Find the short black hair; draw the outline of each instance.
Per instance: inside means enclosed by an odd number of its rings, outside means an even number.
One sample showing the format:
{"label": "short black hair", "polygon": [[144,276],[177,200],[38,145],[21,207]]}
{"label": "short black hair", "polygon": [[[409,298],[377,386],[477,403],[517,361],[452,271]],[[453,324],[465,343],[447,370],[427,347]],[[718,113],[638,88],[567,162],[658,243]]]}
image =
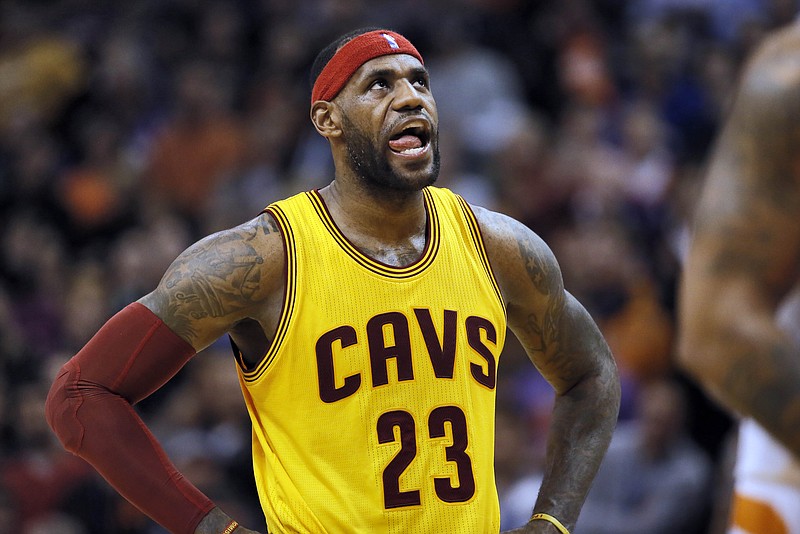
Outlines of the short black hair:
{"label": "short black hair", "polygon": [[311,91],[317,79],[326,65],[333,57],[338,50],[348,42],[361,35],[369,32],[388,28],[373,26],[370,27],[365,27],[353,30],[339,37],[329,44],[319,52],[313,62],[310,73],[310,86],[309,90]]}

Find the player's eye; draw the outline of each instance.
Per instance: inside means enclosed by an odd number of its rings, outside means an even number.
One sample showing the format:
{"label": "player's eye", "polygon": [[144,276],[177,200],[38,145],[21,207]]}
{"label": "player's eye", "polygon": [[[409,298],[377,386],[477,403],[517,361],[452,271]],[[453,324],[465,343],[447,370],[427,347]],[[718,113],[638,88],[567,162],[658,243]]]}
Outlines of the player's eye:
{"label": "player's eye", "polygon": [[385,79],[381,78],[373,81],[370,85],[370,89],[384,89],[389,87],[388,83]]}

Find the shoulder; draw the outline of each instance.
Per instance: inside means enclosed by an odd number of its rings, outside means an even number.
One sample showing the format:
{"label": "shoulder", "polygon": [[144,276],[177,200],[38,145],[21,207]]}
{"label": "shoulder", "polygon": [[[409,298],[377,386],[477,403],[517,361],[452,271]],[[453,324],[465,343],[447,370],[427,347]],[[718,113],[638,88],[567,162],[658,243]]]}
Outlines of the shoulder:
{"label": "shoulder", "polygon": [[784,79],[783,82],[797,83],[800,72],[800,59],[797,54],[800,50],[800,23],[794,23],[782,29],[774,31],[766,36],[758,45],[749,59],[745,71],[746,75],[764,68],[768,69],[762,73],[770,72],[774,75],[782,74],[792,76],[792,79]]}
{"label": "shoulder", "polygon": [[280,273],[283,263],[283,242],[278,225],[269,213],[262,213],[257,217],[235,227],[214,233],[198,241],[188,248],[176,259],[171,268],[177,274],[183,274],[184,267],[195,276],[224,277],[226,272],[242,269],[256,270],[265,274],[276,270]]}
{"label": "shoulder", "polygon": [[[144,304],[158,315],[177,332],[184,333],[183,323],[201,321],[205,324],[213,323],[215,329],[224,330],[237,321],[250,315],[267,301],[281,294],[284,281],[282,275],[285,261],[282,237],[274,220],[267,214],[263,214],[241,225],[209,235],[190,246],[172,262],[154,291],[139,301]],[[196,337],[186,333],[186,339]]]}
{"label": "shoulder", "polygon": [[[706,178],[706,191],[701,200],[696,226],[701,229],[720,228],[720,215],[725,215],[725,222],[735,221],[744,227],[756,221],[771,221],[776,209],[788,220],[794,217],[800,190],[800,174],[797,169],[797,147],[800,142],[800,60],[800,24],[794,24],[786,29],[772,33],[763,40],[744,68],[738,89],[710,162]],[[741,241],[740,230],[729,233]]]}
{"label": "shoulder", "polygon": [[553,295],[563,290],[563,282],[560,268],[553,252],[543,239],[528,227],[514,218],[498,212],[475,206],[470,206],[476,217],[491,265],[506,299],[509,303],[513,303],[516,295],[523,295],[532,290],[544,295]]}
{"label": "shoulder", "polygon": [[[744,68],[737,92],[711,158],[706,178],[706,192],[701,199],[696,225],[699,229],[720,227],[720,215],[724,214],[727,221],[737,221],[744,226],[758,219],[765,220],[755,206],[763,206],[767,215],[777,206],[786,216],[795,216],[797,197],[800,192],[800,175],[797,171],[796,155],[800,137],[800,56],[800,24],[794,24],[788,28],[771,34],[763,40]],[[730,234],[741,238],[738,231]],[[743,210],[742,203],[750,207]]]}
{"label": "shoulder", "polygon": [[748,112],[748,120],[764,119],[769,120],[774,117],[792,119],[791,114],[800,111],[800,36],[800,24],[793,24],[787,28],[770,34],[763,40],[744,66],[739,90],[733,111],[739,110],[740,114]]}

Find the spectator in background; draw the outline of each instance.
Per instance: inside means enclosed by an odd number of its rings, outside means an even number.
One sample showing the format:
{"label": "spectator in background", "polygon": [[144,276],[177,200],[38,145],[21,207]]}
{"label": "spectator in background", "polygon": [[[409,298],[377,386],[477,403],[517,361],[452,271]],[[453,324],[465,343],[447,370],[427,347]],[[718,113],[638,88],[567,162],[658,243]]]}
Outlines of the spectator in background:
{"label": "spectator in background", "polygon": [[553,172],[553,157],[550,137],[551,126],[542,115],[530,113],[522,118],[520,126],[512,132],[507,142],[495,159],[491,170],[497,187],[498,203],[502,210],[521,221],[547,239],[551,239],[552,233],[571,222],[571,208],[572,184],[567,180],[563,180]]}
{"label": "spectator in background", "polygon": [[79,161],[67,167],[59,178],[59,182],[55,188],[60,209],[65,215],[63,224],[67,225],[70,236],[70,244],[77,249],[89,248],[99,243],[108,244],[129,224],[135,207],[132,202],[135,196],[131,194],[138,181],[134,170],[124,156],[120,125],[109,117],[93,115],[81,122],[75,137],[80,156]]}
{"label": "spectator in background", "polygon": [[77,93],[85,82],[85,65],[76,44],[64,36],[46,30],[31,12],[11,7],[0,8],[0,67],[0,131],[8,131],[14,128],[21,122],[32,124],[46,124],[54,119],[62,109],[64,102]]}
{"label": "spectator in background", "polygon": [[435,76],[436,91],[439,96],[441,121],[447,137],[453,137],[449,142],[463,148],[463,154],[468,158],[466,166],[480,172],[485,170],[487,162],[503,147],[518,128],[517,123],[524,118],[526,109],[522,81],[518,72],[508,58],[477,41],[476,32],[464,30],[470,28],[470,19],[455,13],[441,21],[440,26],[432,36],[432,52],[427,62]]}
{"label": "spectator in background", "polygon": [[660,379],[645,384],[637,394],[635,415],[632,420],[619,425],[575,529],[575,534],[707,534],[703,527],[712,473],[712,462],[687,433],[686,419],[687,411],[686,398],[679,384],[668,379]]}
{"label": "spectator in background", "polygon": [[218,187],[231,178],[240,165],[244,148],[244,134],[241,124],[231,113],[231,95],[227,80],[219,78],[210,64],[202,61],[190,61],[179,70],[175,86],[177,99],[175,113],[155,137],[148,171],[145,177],[146,197],[150,203],[164,204],[192,222],[197,229],[201,223],[202,215],[206,212]]}
{"label": "spectator in background", "polygon": [[62,317],[60,309],[69,272],[64,264],[65,250],[59,229],[34,215],[34,207],[19,207],[5,213],[6,222],[0,243],[2,255],[8,302],[11,306],[7,318],[9,322],[5,327],[12,337],[19,341],[3,360],[18,380],[22,371],[26,377],[34,376],[39,360],[37,356],[51,350],[57,350],[62,342]]}
{"label": "spectator in background", "polygon": [[14,400],[13,422],[17,435],[14,445],[17,453],[13,458],[3,462],[0,482],[8,492],[18,514],[17,521],[18,532],[26,532],[26,527],[55,515],[68,500],[72,492],[93,475],[89,466],[77,457],[63,455],[58,444],[52,437],[41,415],[44,409],[44,395],[37,384],[30,384],[20,389]]}
{"label": "spectator in background", "polygon": [[542,483],[546,461],[546,446],[554,397],[552,391],[546,381],[523,365],[524,354],[513,342],[504,353],[504,365],[512,367],[510,372],[506,371],[504,380],[506,394],[500,396],[498,400],[496,431],[497,444],[495,466],[501,510],[501,531],[523,526],[530,519],[529,495],[537,494]]}
{"label": "spectator in background", "polygon": [[6,490],[4,488],[0,488],[0,534],[15,534],[19,531],[14,527],[19,523],[19,513],[17,507]]}
{"label": "spectator in background", "polygon": [[644,258],[633,242],[626,227],[612,217],[560,230],[552,246],[563,258],[565,280],[573,281],[575,294],[587,302],[587,307],[598,322],[612,349],[624,380],[632,385],[664,376],[670,370],[671,360],[673,320],[659,299],[655,280]]}

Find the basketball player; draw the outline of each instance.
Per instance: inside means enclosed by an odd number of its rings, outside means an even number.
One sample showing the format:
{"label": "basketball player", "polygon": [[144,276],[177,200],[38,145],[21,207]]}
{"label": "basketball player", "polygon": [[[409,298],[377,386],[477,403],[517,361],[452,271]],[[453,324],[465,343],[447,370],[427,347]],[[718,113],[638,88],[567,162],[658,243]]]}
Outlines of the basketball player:
{"label": "basketball player", "polygon": [[437,111],[421,55],[405,37],[388,30],[363,30],[344,37],[321,52],[312,73],[311,119],[318,132],[329,141],[335,164],[335,178],[328,186],[274,203],[254,220],[198,241],[174,261],[155,290],[115,315],[62,370],[50,391],[47,418],[66,448],[88,460],[120,493],[173,533],[248,533],[177,472],[131,406],[170,379],[190,357],[226,333],[233,342],[243,394],[252,420],[255,479],[270,533],[487,533],[499,531],[499,508],[493,473],[495,393],[498,362],[508,325],[556,392],[546,474],[530,522],[518,532],[565,533],[573,526],[614,428],[619,405],[619,385],[614,361],[593,320],[564,288],[557,262],[546,245],[525,226],[502,215],[468,205],[458,195],[432,186],[439,168]]}
{"label": "basketball player", "polygon": [[681,363],[690,372],[725,406],[741,417],[730,532],[740,534],[800,534],[800,344],[800,296],[797,292],[800,267],[800,26],[796,25],[767,37],[745,68],[734,105],[713,153],[703,195],[697,208],[693,242],[686,262],[681,294]]}

